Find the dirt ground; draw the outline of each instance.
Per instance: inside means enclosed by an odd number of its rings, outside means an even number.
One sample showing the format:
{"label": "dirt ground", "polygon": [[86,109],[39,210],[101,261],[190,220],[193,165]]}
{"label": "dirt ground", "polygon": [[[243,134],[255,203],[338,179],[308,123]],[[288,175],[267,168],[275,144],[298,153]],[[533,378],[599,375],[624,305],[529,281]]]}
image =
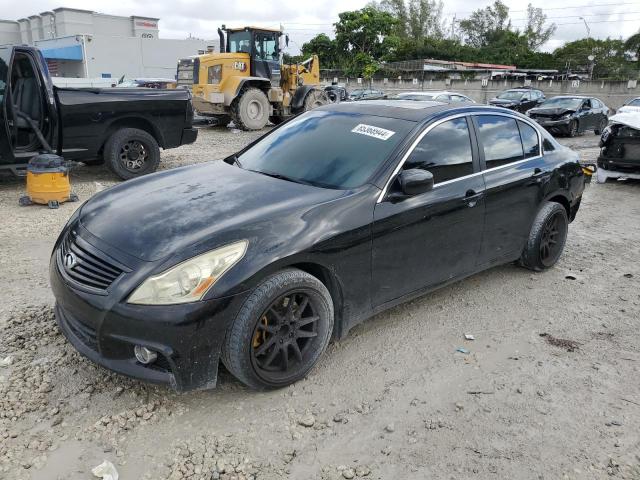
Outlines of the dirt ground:
{"label": "dirt ground", "polygon": [[[640,478],[640,181],[588,185],[577,220],[571,225],[565,253],[555,268],[539,275],[512,265],[498,267],[379,315],[354,329],[345,340],[331,344],[322,360],[305,381],[283,390],[259,393],[248,390],[223,371],[217,390],[178,395],[166,388],[148,385],[116,375],[80,357],[65,341],[54,324],[47,272],[48,259],[55,237],[78,204],[64,204],[59,210],[16,206],[24,185],[18,180],[4,180],[0,190],[0,479],[90,479],[92,468],[108,459],[117,467],[121,479],[329,479],[348,478],[391,479],[561,479]],[[162,153],[163,169],[222,158],[256,138],[256,134],[213,128],[201,131],[196,144]],[[72,174],[73,187],[83,201],[118,181],[102,167],[83,167]],[[597,136],[589,134],[564,142],[579,150],[585,162],[597,156]]]}

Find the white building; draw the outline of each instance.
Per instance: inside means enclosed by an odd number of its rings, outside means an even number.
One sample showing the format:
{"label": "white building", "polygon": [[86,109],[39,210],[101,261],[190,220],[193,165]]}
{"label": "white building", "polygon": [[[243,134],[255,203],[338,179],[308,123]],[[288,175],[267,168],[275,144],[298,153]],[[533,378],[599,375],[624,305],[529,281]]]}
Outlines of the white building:
{"label": "white building", "polygon": [[128,17],[108,15],[85,10],[66,8],[59,8],[45,12],[15,21],[0,19],[0,44],[25,44],[39,47],[47,60],[52,77],[62,77],[119,79],[123,75],[127,78],[154,77],[175,78],[178,59],[190,56],[212,49],[219,51],[219,40],[208,41],[190,38],[183,40],[159,38],[158,18],[135,16]]}

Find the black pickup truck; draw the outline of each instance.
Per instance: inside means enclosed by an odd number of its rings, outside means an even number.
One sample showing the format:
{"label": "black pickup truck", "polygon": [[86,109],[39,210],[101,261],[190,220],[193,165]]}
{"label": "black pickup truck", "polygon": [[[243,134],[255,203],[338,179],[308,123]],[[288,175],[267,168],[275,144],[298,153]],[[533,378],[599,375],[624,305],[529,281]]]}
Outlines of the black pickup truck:
{"label": "black pickup truck", "polygon": [[31,157],[46,151],[57,153],[66,159],[92,163],[104,162],[120,178],[129,179],[155,171],[160,161],[160,147],[167,149],[194,142],[198,133],[192,126],[193,112],[189,90],[166,90],[131,88],[61,88],[53,86],[46,62],[39,49],[25,46],[0,46],[0,169],[8,169],[16,173],[25,167]]}

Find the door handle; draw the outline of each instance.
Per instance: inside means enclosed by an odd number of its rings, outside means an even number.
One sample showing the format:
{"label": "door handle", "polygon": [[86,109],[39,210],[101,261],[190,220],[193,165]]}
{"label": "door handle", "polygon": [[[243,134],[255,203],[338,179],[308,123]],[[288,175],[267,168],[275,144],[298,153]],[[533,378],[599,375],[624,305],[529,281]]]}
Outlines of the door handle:
{"label": "door handle", "polygon": [[477,202],[484,196],[484,192],[477,192],[471,189],[466,192],[463,202],[467,204],[467,206],[471,208],[476,206]]}

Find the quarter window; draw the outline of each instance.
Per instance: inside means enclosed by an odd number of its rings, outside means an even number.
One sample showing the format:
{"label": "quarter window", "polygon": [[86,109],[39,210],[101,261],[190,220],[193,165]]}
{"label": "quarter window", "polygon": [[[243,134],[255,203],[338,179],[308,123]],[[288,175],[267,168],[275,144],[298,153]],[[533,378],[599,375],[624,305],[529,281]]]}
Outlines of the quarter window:
{"label": "quarter window", "polygon": [[518,125],[520,130],[520,134],[524,150],[524,154],[525,158],[529,158],[537,156],[540,154],[540,149],[538,135],[536,130],[531,126],[523,122],[518,121]]}
{"label": "quarter window", "polygon": [[469,129],[466,118],[457,118],[445,122],[435,127],[423,137],[407,159],[403,167],[404,169],[421,168],[432,173],[436,184],[468,175],[473,173],[473,161]]}
{"label": "quarter window", "polygon": [[479,133],[479,138],[483,148],[486,167],[487,169],[497,167],[523,159],[523,149],[519,131],[515,119],[501,116],[487,115],[476,116]]}

